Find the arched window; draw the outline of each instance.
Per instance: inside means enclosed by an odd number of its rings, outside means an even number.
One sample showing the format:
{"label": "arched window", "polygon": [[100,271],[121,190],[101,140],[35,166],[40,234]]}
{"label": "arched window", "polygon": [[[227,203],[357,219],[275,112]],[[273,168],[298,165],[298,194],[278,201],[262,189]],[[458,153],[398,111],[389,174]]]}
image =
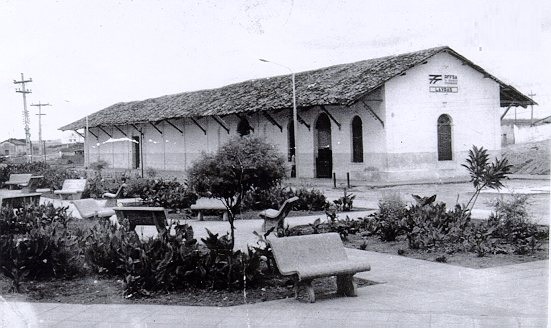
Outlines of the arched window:
{"label": "arched window", "polygon": [[360,163],[363,162],[363,137],[362,122],[359,116],[355,116],[352,121],[352,162],[356,162]]}
{"label": "arched window", "polygon": [[245,118],[241,118],[237,126],[237,131],[238,133],[241,137],[250,134],[252,129],[247,119]]}
{"label": "arched window", "polygon": [[452,140],[451,123],[451,119],[447,114],[443,114],[439,116],[437,123],[438,145],[438,160],[441,161],[452,160]]}

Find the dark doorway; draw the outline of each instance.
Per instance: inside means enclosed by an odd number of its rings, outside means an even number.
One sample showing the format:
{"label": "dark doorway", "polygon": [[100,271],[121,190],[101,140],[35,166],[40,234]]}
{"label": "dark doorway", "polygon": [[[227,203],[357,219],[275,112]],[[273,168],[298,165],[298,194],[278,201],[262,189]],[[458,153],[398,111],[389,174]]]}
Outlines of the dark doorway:
{"label": "dark doorway", "polygon": [[332,160],[331,137],[331,124],[329,119],[326,114],[321,114],[318,118],[315,125],[315,132],[316,136],[315,140],[316,146],[316,177],[321,178],[331,178],[332,172]]}
{"label": "dark doorway", "polygon": [[132,138],[134,142],[132,142],[132,148],[133,146],[132,153],[132,168],[136,169],[140,167],[141,162],[140,147],[140,137],[138,136],[133,136]]}
{"label": "dark doorway", "polygon": [[449,116],[443,113],[438,119],[437,125],[438,135],[438,160],[443,161],[452,160],[452,139],[451,124],[451,120]]}

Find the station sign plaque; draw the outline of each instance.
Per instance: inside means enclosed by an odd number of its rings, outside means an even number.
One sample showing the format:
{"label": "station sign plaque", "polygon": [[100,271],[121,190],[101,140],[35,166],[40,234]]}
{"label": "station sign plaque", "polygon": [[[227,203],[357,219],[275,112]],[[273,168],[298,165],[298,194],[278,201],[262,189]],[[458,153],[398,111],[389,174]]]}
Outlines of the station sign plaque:
{"label": "station sign plaque", "polygon": [[449,74],[443,75],[445,74],[429,74],[428,78],[429,80],[429,92],[438,93],[458,93],[458,79],[456,75]]}

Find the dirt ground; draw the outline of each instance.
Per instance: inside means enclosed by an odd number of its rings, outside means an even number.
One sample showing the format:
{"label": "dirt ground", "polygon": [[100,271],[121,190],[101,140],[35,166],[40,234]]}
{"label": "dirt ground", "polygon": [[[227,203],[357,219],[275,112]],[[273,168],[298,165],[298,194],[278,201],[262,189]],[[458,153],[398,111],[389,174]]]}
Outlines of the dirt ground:
{"label": "dirt ground", "polygon": [[521,144],[509,145],[502,149],[502,154],[507,157],[509,161],[513,166],[512,173],[519,174],[548,175],[550,174],[550,150],[551,140],[547,140],[545,141]]}

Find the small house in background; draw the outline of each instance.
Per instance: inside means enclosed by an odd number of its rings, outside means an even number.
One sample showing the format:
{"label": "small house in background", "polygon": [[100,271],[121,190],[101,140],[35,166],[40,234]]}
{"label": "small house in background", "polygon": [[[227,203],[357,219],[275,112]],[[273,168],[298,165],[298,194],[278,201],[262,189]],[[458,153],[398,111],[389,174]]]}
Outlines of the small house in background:
{"label": "small house in background", "polygon": [[516,144],[542,141],[551,139],[551,115],[542,119],[503,119],[501,124],[502,132],[502,146],[513,144]]}
{"label": "small house in background", "polygon": [[290,75],[245,81],[215,89],[187,92],[155,98],[116,104],[60,128],[65,131],[81,131],[88,125],[84,154],[86,163],[105,159],[114,168],[128,169],[147,168],[186,171],[202,153],[215,151],[233,136],[253,135],[265,138],[287,157],[290,166],[296,161],[296,176],[303,178],[330,178],[334,172],[341,179],[349,173],[351,178],[373,181],[391,181],[449,177],[467,174],[461,166],[473,145],[484,147],[497,156],[501,149],[501,115],[513,107],[533,105],[533,100],[494,76],[448,47],[438,47],[409,53],[333,66],[295,74],[298,136],[294,132],[292,84]]}
{"label": "small house in background", "polygon": [[25,139],[22,139],[10,138],[1,142],[0,143],[0,156],[16,156],[25,155],[27,150],[26,147],[26,143]]}

